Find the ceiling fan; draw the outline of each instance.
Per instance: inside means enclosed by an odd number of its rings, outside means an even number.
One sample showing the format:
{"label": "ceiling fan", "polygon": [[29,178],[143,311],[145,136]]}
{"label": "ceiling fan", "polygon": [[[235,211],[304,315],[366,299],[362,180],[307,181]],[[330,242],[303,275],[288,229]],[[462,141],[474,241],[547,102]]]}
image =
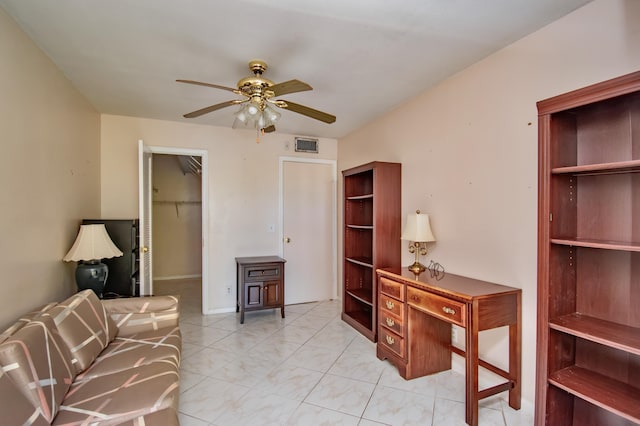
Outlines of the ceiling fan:
{"label": "ceiling fan", "polygon": [[275,123],[281,115],[272,106],[295,112],[329,124],[335,122],[336,117],[332,115],[306,106],[283,100],[272,98],[292,93],[312,90],[311,85],[295,79],[276,84],[261,76],[267,70],[267,64],[260,60],[252,60],[249,64],[249,68],[255,75],[240,79],[235,89],[230,87],[190,80],[176,80],[177,82],[205,86],[230,91],[245,98],[232,100],[209,106],[183,115],[186,118],[194,118],[232,105],[242,105],[241,109],[235,113],[236,119],[247,125],[251,125],[260,131],[268,133],[275,131]]}

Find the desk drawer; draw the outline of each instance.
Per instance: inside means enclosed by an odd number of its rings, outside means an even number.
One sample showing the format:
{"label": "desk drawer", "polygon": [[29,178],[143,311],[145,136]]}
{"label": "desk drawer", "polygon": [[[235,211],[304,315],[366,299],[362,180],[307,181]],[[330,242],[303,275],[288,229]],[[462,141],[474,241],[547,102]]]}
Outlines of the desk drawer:
{"label": "desk drawer", "polygon": [[378,343],[384,347],[389,349],[400,356],[400,357],[404,357],[405,351],[405,342],[403,338],[392,332],[383,327],[379,327]]}
{"label": "desk drawer", "polygon": [[407,293],[408,304],[446,321],[464,327],[466,322],[465,304],[458,302],[421,290],[408,286]]}
{"label": "desk drawer", "polygon": [[403,323],[401,318],[384,309],[380,309],[379,314],[379,324],[393,331],[398,335],[403,336]]}
{"label": "desk drawer", "polygon": [[404,302],[404,294],[403,290],[404,284],[399,283],[395,281],[390,280],[384,277],[380,277],[378,285],[379,285],[380,292],[399,300]]}
{"label": "desk drawer", "polygon": [[398,317],[403,318],[404,306],[403,302],[397,300],[384,295],[380,294],[378,303],[382,314],[383,311],[388,311],[394,314]]}

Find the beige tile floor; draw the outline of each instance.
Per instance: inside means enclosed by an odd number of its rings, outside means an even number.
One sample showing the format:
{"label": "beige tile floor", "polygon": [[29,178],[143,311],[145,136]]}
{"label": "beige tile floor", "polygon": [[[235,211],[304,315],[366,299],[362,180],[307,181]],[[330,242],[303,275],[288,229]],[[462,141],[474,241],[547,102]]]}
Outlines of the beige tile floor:
{"label": "beige tile floor", "polygon": [[[154,284],[155,294],[181,294],[182,307],[181,324],[183,339],[183,357],[181,367],[180,421],[182,426],[271,425],[436,425],[464,425],[464,376],[452,370],[409,381],[402,379],[391,364],[377,359],[374,345],[339,319],[341,307],[339,300],[286,306],[286,319],[281,319],[279,309],[246,313],[244,325],[239,324],[239,314],[200,315],[200,284],[197,280],[159,281]],[[533,425],[533,417],[530,408],[517,411],[510,409],[501,394],[481,401],[479,413],[480,425]]]}

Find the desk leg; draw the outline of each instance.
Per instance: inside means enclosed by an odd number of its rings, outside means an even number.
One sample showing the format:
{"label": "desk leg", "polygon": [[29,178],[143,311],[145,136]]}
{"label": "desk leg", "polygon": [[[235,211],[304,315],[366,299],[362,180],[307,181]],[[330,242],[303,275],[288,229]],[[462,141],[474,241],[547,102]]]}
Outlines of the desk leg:
{"label": "desk leg", "polygon": [[465,408],[465,415],[466,423],[472,426],[478,426],[478,371],[479,367],[478,340],[478,330],[479,322],[477,301],[467,305],[467,326],[465,334],[466,341],[465,360],[466,373],[465,376],[466,383]]}
{"label": "desk leg", "polygon": [[515,409],[520,409],[521,405],[521,355],[522,335],[521,318],[522,314],[521,301],[522,296],[519,292],[517,296],[516,315],[516,323],[509,326],[509,372],[510,378],[513,383],[513,387],[509,392],[509,406]]}

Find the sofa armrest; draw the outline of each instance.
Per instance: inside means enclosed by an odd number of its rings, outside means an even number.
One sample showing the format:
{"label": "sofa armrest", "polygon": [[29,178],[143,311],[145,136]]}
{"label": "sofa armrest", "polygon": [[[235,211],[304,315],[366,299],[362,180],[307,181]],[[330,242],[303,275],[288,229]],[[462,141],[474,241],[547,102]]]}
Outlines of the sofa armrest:
{"label": "sofa armrest", "polygon": [[151,296],[149,297],[143,297],[123,298],[104,300],[102,302],[107,314],[114,320],[118,327],[118,336],[129,336],[141,332],[153,330],[168,327],[175,327],[179,326],[179,297],[175,296]]}

